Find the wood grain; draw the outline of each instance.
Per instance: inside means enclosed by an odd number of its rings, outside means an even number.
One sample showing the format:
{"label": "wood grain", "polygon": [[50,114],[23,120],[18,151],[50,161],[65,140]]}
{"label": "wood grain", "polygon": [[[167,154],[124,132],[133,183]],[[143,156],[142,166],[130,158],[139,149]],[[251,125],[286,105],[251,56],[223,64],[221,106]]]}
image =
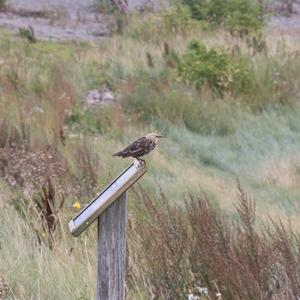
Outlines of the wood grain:
{"label": "wood grain", "polygon": [[126,239],[126,204],[127,202],[126,191],[108,208],[98,217],[98,237],[97,260],[97,279],[96,300],[125,300],[125,273]]}

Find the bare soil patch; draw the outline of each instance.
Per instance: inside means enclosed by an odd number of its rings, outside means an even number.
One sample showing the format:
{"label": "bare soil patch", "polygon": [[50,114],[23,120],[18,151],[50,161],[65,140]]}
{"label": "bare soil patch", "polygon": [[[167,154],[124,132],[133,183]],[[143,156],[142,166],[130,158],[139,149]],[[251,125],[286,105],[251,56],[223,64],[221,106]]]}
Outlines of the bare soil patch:
{"label": "bare soil patch", "polygon": [[101,14],[97,11],[95,4],[93,0],[77,1],[79,0],[63,0],[65,1],[53,0],[48,1],[42,0],[29,0],[25,1],[17,0],[8,0],[6,10],[0,13],[0,26],[16,32],[21,28],[27,28],[30,26],[34,29],[35,35],[38,39],[69,40],[76,40],[89,41],[108,35],[111,21],[108,17]]}

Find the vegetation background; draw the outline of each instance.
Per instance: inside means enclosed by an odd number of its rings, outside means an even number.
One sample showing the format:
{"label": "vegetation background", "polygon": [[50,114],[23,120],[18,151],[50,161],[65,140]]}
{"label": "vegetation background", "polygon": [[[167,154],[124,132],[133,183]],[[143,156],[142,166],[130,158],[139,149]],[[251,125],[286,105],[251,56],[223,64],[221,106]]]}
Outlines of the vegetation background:
{"label": "vegetation background", "polygon": [[[122,2],[99,2],[98,9],[104,14],[109,14],[109,36],[93,41],[51,41],[43,39],[32,28],[22,28],[15,34],[3,28],[0,33],[0,299],[94,299],[96,262],[95,225],[76,240],[69,235],[67,224],[79,206],[83,206],[130,162],[114,158],[110,155],[146,132],[157,131],[168,137],[147,160],[148,174],[129,192],[126,299],[298,299],[300,295],[300,244],[299,234],[300,132],[299,105],[300,71],[300,28],[284,31],[267,24],[274,14],[292,15],[299,5],[288,1],[218,0],[181,0],[156,10],[147,9],[124,14]],[[104,88],[116,95],[116,100],[90,107],[85,100],[88,90]],[[0,9],[7,13],[11,8],[0,0]]]}

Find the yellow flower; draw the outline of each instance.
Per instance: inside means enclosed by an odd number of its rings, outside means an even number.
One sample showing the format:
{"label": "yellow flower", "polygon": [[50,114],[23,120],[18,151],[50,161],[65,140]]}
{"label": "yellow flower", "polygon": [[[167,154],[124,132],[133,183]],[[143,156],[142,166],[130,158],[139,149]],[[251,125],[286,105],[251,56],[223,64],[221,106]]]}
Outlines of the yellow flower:
{"label": "yellow flower", "polygon": [[73,205],[73,208],[80,209],[81,207],[81,203],[79,201],[75,201],[77,202],[73,203],[72,207]]}

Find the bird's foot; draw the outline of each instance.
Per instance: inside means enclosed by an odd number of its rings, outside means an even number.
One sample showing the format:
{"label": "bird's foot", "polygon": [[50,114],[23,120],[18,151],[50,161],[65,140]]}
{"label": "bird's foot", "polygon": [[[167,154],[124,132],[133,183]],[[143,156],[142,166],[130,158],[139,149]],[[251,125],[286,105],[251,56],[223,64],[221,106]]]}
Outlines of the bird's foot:
{"label": "bird's foot", "polygon": [[145,160],[138,158],[140,159],[137,159],[139,163],[137,167],[140,167],[145,165]]}

